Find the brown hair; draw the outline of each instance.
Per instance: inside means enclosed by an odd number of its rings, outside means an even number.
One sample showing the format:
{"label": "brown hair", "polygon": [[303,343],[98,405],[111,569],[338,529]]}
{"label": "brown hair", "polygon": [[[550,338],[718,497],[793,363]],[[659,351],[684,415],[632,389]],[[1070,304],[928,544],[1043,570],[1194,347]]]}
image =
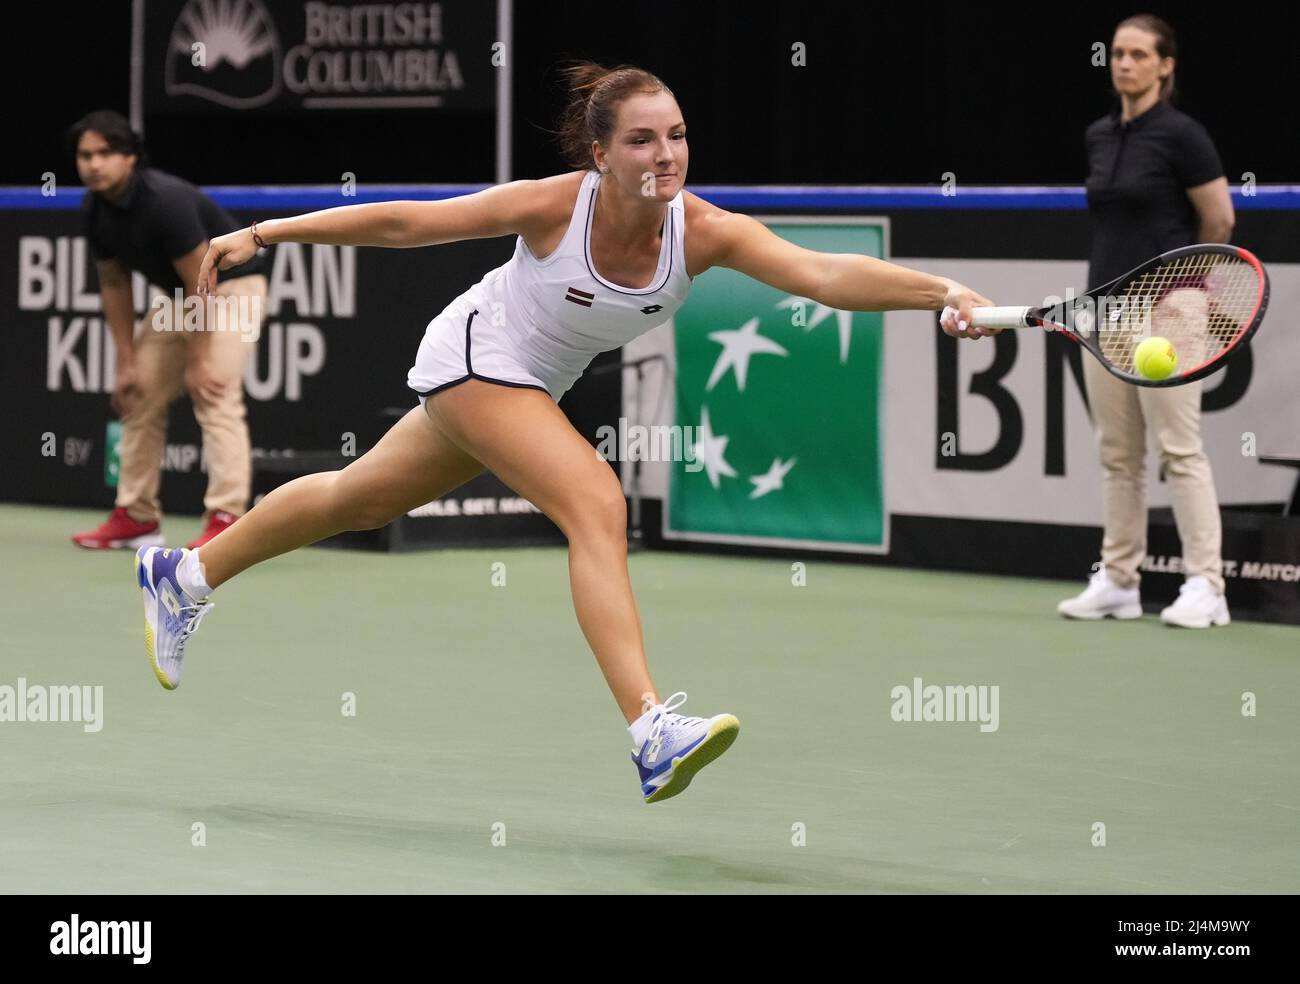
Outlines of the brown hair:
{"label": "brown hair", "polygon": [[569,101],[562,115],[559,130],[554,132],[562,156],[569,165],[577,169],[596,169],[591,145],[593,140],[607,145],[612,138],[619,104],[628,96],[638,93],[673,92],[657,76],[635,66],[621,65],[611,70],[591,61],[579,61],[561,69],[564,87],[569,94]]}
{"label": "brown hair", "polygon": [[[1117,26],[1116,32],[1126,27],[1132,27],[1153,35],[1156,39],[1155,46],[1156,52],[1160,58],[1178,58],[1176,32],[1169,23],[1157,16],[1150,14],[1139,14],[1127,18]],[[1167,77],[1161,80],[1160,97],[1163,101],[1173,98],[1175,86],[1175,71],[1171,71]]]}

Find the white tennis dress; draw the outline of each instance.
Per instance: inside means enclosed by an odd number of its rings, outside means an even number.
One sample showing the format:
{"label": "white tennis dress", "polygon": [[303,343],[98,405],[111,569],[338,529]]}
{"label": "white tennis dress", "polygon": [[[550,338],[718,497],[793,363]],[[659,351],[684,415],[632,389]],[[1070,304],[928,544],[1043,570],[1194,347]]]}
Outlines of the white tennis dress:
{"label": "white tennis dress", "polygon": [[680,190],[666,208],[659,262],[649,286],[634,290],[605,281],[595,269],[590,250],[591,225],[601,173],[588,170],[582,182],[568,228],[559,246],[543,260],[538,260],[520,235],[512,258],[455,299],[429,323],[408,376],[408,386],[424,398],[469,379],[544,390],[557,402],[599,353],[615,349],[670,319],[685,300],[692,279],[686,275],[684,253],[684,204]]}

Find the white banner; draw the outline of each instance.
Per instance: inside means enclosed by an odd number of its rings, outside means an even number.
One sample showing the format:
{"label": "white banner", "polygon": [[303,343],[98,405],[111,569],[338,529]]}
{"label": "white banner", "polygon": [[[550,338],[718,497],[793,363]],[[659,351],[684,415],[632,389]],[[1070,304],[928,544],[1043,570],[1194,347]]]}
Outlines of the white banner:
{"label": "white banner", "polygon": [[[1021,328],[1014,362],[996,384],[1008,393],[1024,430],[1010,461],[991,471],[960,470],[939,466],[942,432],[937,418],[938,386],[934,315],[928,312],[892,312],[886,317],[886,500],[897,513],[1100,526],[1102,519],[1101,474],[1094,434],[1079,385],[1071,371],[1063,367],[1059,405],[1063,436],[1063,474],[1048,473],[1047,332]],[[1202,433],[1222,505],[1287,501],[1296,480],[1295,470],[1262,464],[1257,454],[1271,452],[1300,453],[1300,337],[1287,316],[1300,302],[1300,265],[1272,265],[1270,313],[1252,341],[1253,366],[1249,385],[1240,399],[1227,408],[1203,413]],[[900,264],[957,279],[1000,304],[1040,304],[1049,296],[1063,297],[1069,287],[1081,293],[1087,266],[1081,262],[899,259]],[[971,381],[993,363],[995,347],[991,339],[959,343],[955,393],[957,414],[956,449],[961,455],[985,453],[1007,434],[1008,421],[987,397],[970,393]],[[1148,436],[1149,505],[1169,505],[1168,486],[1158,481],[1158,457],[1153,436]],[[1221,371],[1205,380],[1205,403],[1227,374]]]}
{"label": "white banner", "polygon": [[[885,320],[885,499],[892,513],[1099,526],[1101,522],[1101,476],[1094,434],[1078,382],[1062,358],[1050,356],[1044,331],[1019,330],[1015,359],[997,383],[1020,423],[1020,437],[1006,462],[989,471],[965,470],[939,466],[942,437],[938,416],[940,378],[933,312],[889,312]],[[1204,413],[1202,431],[1223,505],[1286,501],[1297,478],[1293,469],[1261,464],[1260,453],[1300,453],[1300,337],[1289,313],[1300,308],[1300,264],[1272,264],[1270,312],[1251,343],[1253,359],[1249,386],[1229,407]],[[1080,291],[1087,273],[1084,262],[899,259],[899,264],[959,279],[1000,304],[1040,304],[1046,296],[1064,296],[1068,288]],[[970,393],[971,382],[994,362],[995,342],[987,340],[957,344],[955,449],[961,455],[979,455],[1010,436],[1007,420],[986,396]],[[644,386],[639,393],[631,370],[624,374],[624,414],[630,423],[672,424],[672,325],[665,325],[624,348],[624,361],[662,356],[644,367]],[[1054,359],[1060,363],[1059,424],[1060,469],[1048,457],[1048,366]],[[641,463],[640,494],[654,499],[666,496],[667,468],[661,461]],[[1158,480],[1158,455],[1149,439],[1149,505],[1169,505],[1168,488]],[[1206,403],[1228,374],[1221,371],[1204,382]],[[624,465],[624,483],[630,492],[631,466]]]}

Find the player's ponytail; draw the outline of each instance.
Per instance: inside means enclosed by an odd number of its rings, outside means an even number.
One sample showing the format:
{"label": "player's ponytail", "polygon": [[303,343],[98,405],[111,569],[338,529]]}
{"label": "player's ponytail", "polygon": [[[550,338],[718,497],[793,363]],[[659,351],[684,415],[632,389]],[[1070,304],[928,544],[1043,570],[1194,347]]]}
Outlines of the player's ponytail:
{"label": "player's ponytail", "polygon": [[629,95],[640,92],[672,91],[656,76],[637,67],[624,65],[609,69],[591,61],[578,61],[563,67],[561,73],[568,100],[560,121],[560,128],[553,132],[565,163],[576,169],[595,169],[591,145],[594,140],[608,145],[613,134],[619,103]]}

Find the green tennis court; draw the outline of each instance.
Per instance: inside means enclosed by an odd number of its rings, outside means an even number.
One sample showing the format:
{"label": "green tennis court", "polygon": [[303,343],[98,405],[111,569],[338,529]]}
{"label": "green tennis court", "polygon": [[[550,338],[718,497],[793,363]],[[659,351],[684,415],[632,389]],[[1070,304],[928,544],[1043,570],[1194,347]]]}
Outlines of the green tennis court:
{"label": "green tennis court", "polygon": [[[660,696],[688,690],[687,714],[736,713],[741,739],[682,796],[650,807],[641,802],[627,732],[571,613],[565,553],[560,549],[448,551],[393,556],[309,548],[267,563],[223,587],[190,650],[182,688],[165,693],[148,669],[130,552],[79,552],[67,535],[101,518],[97,512],[0,506],[1,686],[103,685],[102,731],[74,722],[0,722],[0,888],[9,892],[924,892],[1243,893],[1300,891],[1300,679],[1296,628],[1242,623],[1205,633],[1167,629],[1151,616],[1138,623],[1067,624],[1053,606],[1078,585],[819,563],[644,552],[630,559]],[[921,678],[925,684],[998,686],[998,730],[970,721],[894,722],[890,690]],[[197,532],[197,520],[168,520],[171,544]],[[807,563],[807,586],[792,586],[790,562]],[[1255,694],[1256,716],[1242,715],[1244,693]],[[494,563],[505,564],[506,585],[493,587]],[[343,714],[345,694],[355,695],[355,717]]]}

